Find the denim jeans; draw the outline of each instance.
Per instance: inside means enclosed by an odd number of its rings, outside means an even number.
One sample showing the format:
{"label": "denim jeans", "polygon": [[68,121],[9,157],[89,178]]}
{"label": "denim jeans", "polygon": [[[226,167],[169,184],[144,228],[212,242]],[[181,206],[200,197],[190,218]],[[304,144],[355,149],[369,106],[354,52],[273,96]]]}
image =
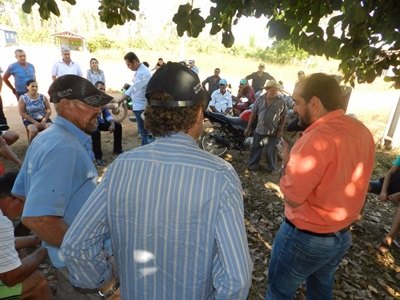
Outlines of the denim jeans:
{"label": "denim jeans", "polygon": [[[254,132],[253,143],[250,151],[250,155],[248,163],[248,168],[254,170],[258,167],[260,161],[262,156],[263,149],[265,146],[267,164],[267,171],[271,171],[275,170],[276,159],[277,153],[276,146],[280,139],[276,136],[266,135],[261,135]],[[260,142],[264,137],[268,137],[268,141],[264,146],[260,146]]]}
{"label": "denim jeans", "polygon": [[149,135],[147,131],[144,127],[144,121],[141,116],[141,114],[145,111],[143,110],[134,110],[133,112],[135,115],[136,120],[137,124],[138,133],[141,137],[141,145],[145,145],[150,143],[154,141],[154,138],[150,136]]}
{"label": "denim jeans", "polygon": [[307,300],[319,300],[332,299],[332,293],[336,269],[342,258],[351,245],[351,234],[349,230],[344,233],[337,233],[332,237],[324,237],[316,236],[301,232],[284,222],[283,221],[275,238],[268,272],[268,288],[265,300],[293,299],[296,291],[305,281],[306,285]]}

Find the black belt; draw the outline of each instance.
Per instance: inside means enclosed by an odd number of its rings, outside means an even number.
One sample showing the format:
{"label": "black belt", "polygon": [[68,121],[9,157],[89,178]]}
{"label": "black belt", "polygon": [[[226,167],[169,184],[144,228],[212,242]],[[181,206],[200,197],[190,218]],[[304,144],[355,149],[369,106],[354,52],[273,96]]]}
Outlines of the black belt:
{"label": "black belt", "polygon": [[[333,237],[337,235],[337,231],[336,233],[317,233],[306,230],[300,229],[295,226],[291,221],[286,218],[285,217],[285,222],[290,226],[293,228],[297,229],[299,231],[310,235],[322,237]],[[346,232],[350,229],[350,226],[348,226],[338,231],[338,233],[342,234]]]}

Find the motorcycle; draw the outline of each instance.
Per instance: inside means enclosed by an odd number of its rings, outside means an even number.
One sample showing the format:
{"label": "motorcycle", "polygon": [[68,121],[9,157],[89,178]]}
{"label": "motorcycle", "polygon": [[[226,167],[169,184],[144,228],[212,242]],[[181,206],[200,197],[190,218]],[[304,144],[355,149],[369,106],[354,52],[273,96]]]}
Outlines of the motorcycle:
{"label": "motorcycle", "polygon": [[[128,110],[132,110],[132,99],[129,97],[120,103],[113,103],[114,108],[113,106],[111,109],[112,116],[114,120],[115,121],[120,123],[126,118],[128,111]],[[130,85],[125,83],[121,90],[121,94],[122,93],[129,89]]]}
{"label": "motorcycle", "polygon": [[252,138],[243,135],[248,123],[248,118],[251,111],[250,109],[241,114],[239,117],[232,117],[224,115],[225,114],[206,111],[204,112],[204,116],[211,125],[205,127],[199,143],[201,148],[210,153],[221,157],[224,154],[230,149],[239,150],[241,154],[242,151],[247,149],[251,144]]}

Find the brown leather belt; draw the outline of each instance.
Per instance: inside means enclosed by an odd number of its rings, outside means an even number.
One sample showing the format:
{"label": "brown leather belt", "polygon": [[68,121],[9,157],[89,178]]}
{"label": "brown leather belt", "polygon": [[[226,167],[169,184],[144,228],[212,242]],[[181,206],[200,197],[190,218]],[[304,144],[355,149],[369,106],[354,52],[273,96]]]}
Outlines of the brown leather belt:
{"label": "brown leather belt", "polygon": [[295,226],[291,221],[286,218],[285,217],[285,222],[290,226],[293,228],[294,228],[301,232],[311,235],[321,237],[332,237],[337,236],[337,233],[343,234],[343,233],[347,232],[350,228],[350,226],[344,228],[339,231],[334,233],[317,233],[306,230],[300,229]]}

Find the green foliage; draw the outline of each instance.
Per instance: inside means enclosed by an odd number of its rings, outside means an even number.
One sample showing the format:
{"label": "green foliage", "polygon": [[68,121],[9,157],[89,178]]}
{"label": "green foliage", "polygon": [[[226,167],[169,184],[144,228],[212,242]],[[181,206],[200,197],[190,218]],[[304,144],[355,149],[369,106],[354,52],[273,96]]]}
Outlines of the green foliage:
{"label": "green foliage", "polygon": [[30,31],[22,30],[18,32],[19,38],[19,39],[24,41],[28,43],[37,44],[46,44],[50,43],[53,39],[52,35],[51,34],[47,28],[42,28],[38,30]]}
{"label": "green foliage", "polygon": [[[241,17],[255,17],[268,16],[269,35],[279,40],[289,40],[296,48],[304,50],[313,55],[318,55],[341,60],[339,68],[345,74],[344,79],[354,86],[356,81],[360,83],[366,82],[371,83],[386,70],[391,69],[393,76],[387,76],[386,80],[394,82],[395,88],[400,88],[400,24],[399,20],[400,8],[398,0],[333,0],[325,1],[305,0],[299,1],[285,0],[281,1],[269,0],[210,0],[213,5],[205,19],[200,14],[200,9],[193,7],[193,2],[178,6],[178,11],[173,17],[179,37],[186,33],[190,37],[198,37],[200,32],[204,29],[206,23],[211,24],[210,34],[215,35],[222,31],[222,44],[226,47],[232,47],[235,39],[231,29]],[[131,20],[136,20],[136,16],[131,10],[139,11],[139,0],[100,0],[99,12],[100,20],[106,23],[109,28],[115,25],[121,25]],[[37,3],[39,7],[39,13],[43,19],[48,19],[51,13],[58,16],[59,12],[55,0],[25,0],[22,6],[24,12],[31,13],[33,5]],[[74,5],[76,0],[64,0]]]}
{"label": "green foliage", "polygon": [[272,46],[265,49],[256,49],[255,51],[246,53],[246,56],[249,57],[256,58],[262,61],[267,61],[270,63],[283,64],[287,64],[293,62],[293,60],[305,60],[308,56],[307,52],[301,50],[297,50],[289,41],[283,40],[281,41],[275,41]]}
{"label": "green foliage", "polygon": [[111,40],[105,36],[103,35],[98,35],[88,39],[87,43],[87,47],[89,51],[90,52],[94,52],[98,50],[108,49],[113,48],[115,48],[117,44],[115,41]]}

